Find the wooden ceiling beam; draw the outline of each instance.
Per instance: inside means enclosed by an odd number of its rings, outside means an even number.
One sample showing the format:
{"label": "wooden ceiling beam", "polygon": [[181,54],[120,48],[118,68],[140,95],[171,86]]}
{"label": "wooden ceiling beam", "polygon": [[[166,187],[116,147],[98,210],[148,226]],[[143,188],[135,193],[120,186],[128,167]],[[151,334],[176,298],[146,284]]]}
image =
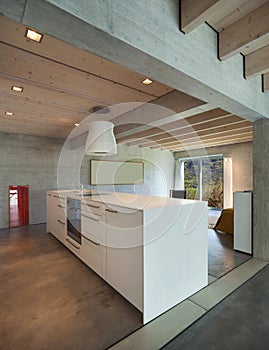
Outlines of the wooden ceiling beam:
{"label": "wooden ceiling beam", "polygon": [[160,135],[166,132],[171,132],[191,125],[195,125],[202,124],[215,120],[224,118],[231,115],[230,113],[221,109],[213,109],[213,110],[200,113],[186,118],[182,118],[176,121],[169,123],[163,125],[158,128],[151,128],[147,130],[141,132],[133,133],[127,136],[123,137],[117,137],[119,142],[125,142],[131,139],[137,139],[146,138],[147,136],[152,137],[155,135]]}
{"label": "wooden ceiling beam", "polygon": [[[188,148],[189,147],[195,145],[205,145],[213,143],[217,144],[226,141],[228,141],[236,139],[249,137],[253,137],[252,132],[251,130],[250,132],[246,132],[238,135],[236,135],[225,137],[216,137],[211,139],[199,140],[194,141],[190,142],[178,142],[177,144],[173,145],[160,145],[162,149],[173,149],[180,145],[180,147]],[[155,148],[152,147],[152,149],[157,149],[157,145]]]}
{"label": "wooden ceiling beam", "polygon": [[180,14],[181,22],[181,29],[184,33],[188,33],[200,25],[207,20],[208,16],[217,11],[219,6],[221,2],[220,0],[180,0],[181,6]]}
{"label": "wooden ceiling beam", "polygon": [[194,125],[185,124],[185,127],[179,128],[181,129],[174,130],[169,133],[163,133],[153,136],[148,136],[142,140],[135,140],[129,143],[129,145],[133,145],[138,144],[140,145],[144,143],[149,144],[152,142],[160,141],[169,142],[169,141],[173,142],[175,138],[181,137],[183,135],[194,134],[200,131],[206,130],[208,131],[214,128],[219,128],[223,130],[227,130],[233,125],[240,124],[244,122],[250,124],[250,122],[247,122],[241,118],[233,115],[231,116],[222,118],[222,119],[213,120],[202,124]]}
{"label": "wooden ceiling beam", "polygon": [[269,73],[265,73],[267,74],[263,74],[263,91],[269,91]]}
{"label": "wooden ceiling beam", "polygon": [[182,140],[184,141],[190,138],[196,138],[204,136],[211,135],[223,134],[223,133],[232,131],[233,132],[237,132],[237,130],[240,130],[245,128],[252,127],[252,125],[247,121],[243,121],[228,126],[228,127],[224,125],[213,128],[205,129],[201,131],[188,133],[176,136],[175,137],[177,141],[176,142],[170,139],[165,139],[153,141],[148,141],[147,139],[144,143],[140,141],[139,146],[143,148],[144,147],[153,147],[159,145],[166,144],[170,146]]}
{"label": "wooden ceiling beam", "polygon": [[247,78],[261,74],[269,72],[269,45],[266,46],[249,54],[245,56],[245,77]]}
{"label": "wooden ceiling beam", "polygon": [[267,41],[268,43],[269,35],[269,0],[266,3],[231,25],[219,33],[219,58],[223,60],[228,58],[240,52],[244,53],[244,49],[251,50],[256,50],[264,46]]}
{"label": "wooden ceiling beam", "polygon": [[242,0],[230,1],[224,0],[223,5],[221,11],[217,11],[206,20],[216,31],[220,32],[231,25],[255,10],[257,8],[263,5],[267,0],[254,0],[256,1],[248,0]]}
{"label": "wooden ceiling beam", "polygon": [[215,140],[207,142],[202,142],[190,144],[186,145],[178,144],[178,146],[168,147],[160,147],[161,149],[173,151],[173,152],[178,151],[185,150],[198,149],[210,147],[223,145],[227,144],[231,144],[235,143],[252,141],[254,139],[253,138],[252,134],[245,134],[247,135],[233,138],[229,138],[221,140]]}
{"label": "wooden ceiling beam", "polygon": [[[205,141],[221,137],[228,137],[226,136],[233,137],[238,136],[244,134],[248,132],[252,132],[253,129],[252,126],[248,126],[244,127],[241,127],[237,129],[230,130],[221,132],[210,133],[206,135],[203,136],[198,134],[195,136],[187,138],[181,138],[176,142],[184,142],[184,144],[191,143],[196,141],[200,142],[201,141]],[[168,147],[172,147],[177,143],[165,143],[159,143]],[[156,146],[152,146],[153,149],[160,147],[158,146],[160,145]]]}

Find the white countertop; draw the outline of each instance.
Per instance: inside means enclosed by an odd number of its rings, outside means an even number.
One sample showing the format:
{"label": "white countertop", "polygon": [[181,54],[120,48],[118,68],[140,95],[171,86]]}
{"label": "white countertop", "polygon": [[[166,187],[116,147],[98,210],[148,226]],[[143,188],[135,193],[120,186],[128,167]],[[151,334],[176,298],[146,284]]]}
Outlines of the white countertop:
{"label": "white countertop", "polygon": [[172,206],[170,207],[192,205],[196,203],[201,203],[201,201],[194,200],[178,199],[156,196],[150,196],[138,194],[132,194],[120,192],[111,192],[99,191],[90,190],[84,191],[85,194],[92,193],[92,196],[81,196],[81,192],[78,190],[64,190],[60,191],[49,191],[61,196],[68,197],[81,200],[82,204],[84,201],[86,205],[90,201],[94,201],[111,205],[119,206],[137,210],[143,210],[155,208],[160,208],[166,206]]}

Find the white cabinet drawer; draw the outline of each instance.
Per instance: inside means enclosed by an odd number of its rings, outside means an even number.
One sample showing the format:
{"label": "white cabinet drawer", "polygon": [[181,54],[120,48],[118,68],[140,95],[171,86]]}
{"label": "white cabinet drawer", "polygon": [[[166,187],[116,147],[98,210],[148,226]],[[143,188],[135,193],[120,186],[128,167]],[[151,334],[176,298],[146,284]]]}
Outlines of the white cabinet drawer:
{"label": "white cabinet drawer", "polygon": [[99,275],[105,279],[106,277],[106,249],[101,243],[96,240],[93,239],[89,239],[83,236],[82,237],[82,241],[81,245],[80,258],[93,270]]}
{"label": "white cabinet drawer", "polygon": [[85,214],[85,212],[84,211],[81,215],[81,222],[82,234],[90,238],[92,237],[96,239],[100,242],[105,243],[105,224],[103,218],[103,216],[90,213]]}

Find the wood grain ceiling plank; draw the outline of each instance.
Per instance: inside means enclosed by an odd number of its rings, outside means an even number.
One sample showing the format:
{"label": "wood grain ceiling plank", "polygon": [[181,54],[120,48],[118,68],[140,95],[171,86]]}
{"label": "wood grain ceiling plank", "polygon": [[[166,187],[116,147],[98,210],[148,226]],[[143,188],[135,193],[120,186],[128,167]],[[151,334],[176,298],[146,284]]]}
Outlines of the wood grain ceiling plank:
{"label": "wood grain ceiling plank", "polygon": [[[176,141],[178,142],[182,142],[186,143],[193,142],[197,140],[199,141],[200,140],[204,141],[216,138],[216,137],[237,136],[243,134],[247,132],[252,132],[253,128],[252,126],[247,126],[243,127],[239,125],[240,126],[238,126],[232,130],[225,130],[227,131],[209,133],[207,134],[203,133],[203,135],[198,133],[197,134],[189,135],[185,135]],[[171,147],[177,143],[164,142],[161,142],[160,140],[160,144],[169,147]],[[153,149],[159,147],[157,146],[152,146]],[[146,146],[141,146],[144,147]]]}
{"label": "wood grain ceiling plank", "polygon": [[180,146],[176,148],[161,148],[159,149],[169,150],[173,152],[188,151],[200,149],[205,148],[213,147],[222,146],[230,144],[234,144],[248,142],[254,141],[253,140],[252,136],[247,136],[245,137],[241,137],[237,139],[228,140],[224,141],[212,142],[213,143],[203,144],[204,145],[199,144],[191,145],[185,148],[185,147]]}
{"label": "wood grain ceiling plank", "polygon": [[[191,109],[194,109],[206,104],[203,100],[198,99],[179,91],[173,91],[155,100],[138,108],[137,108],[130,113],[121,116],[117,118],[113,121],[116,126],[115,131],[119,138],[132,134],[136,132],[141,132],[141,130],[135,130],[135,128],[143,129],[144,132],[152,127],[152,123],[156,123],[158,121],[162,121],[162,124],[165,124],[164,120],[178,113],[184,112]],[[124,131],[119,131],[121,130],[117,127],[123,125],[124,125]],[[119,135],[120,132],[123,133],[127,133],[127,135]],[[157,108],[155,105],[161,106],[161,108]],[[134,124],[140,124],[135,126]]]}
{"label": "wood grain ceiling plank", "polygon": [[223,1],[222,4],[221,10],[216,11],[212,14],[206,20],[216,31],[221,32],[232,24],[236,22],[267,2],[269,0],[237,0],[235,1]]}
{"label": "wood grain ceiling plank", "polygon": [[263,74],[263,91],[269,91],[269,73],[265,73],[267,74]]}
{"label": "wood grain ceiling plank", "polygon": [[[63,116],[57,117],[46,115],[46,116],[38,114],[31,113],[26,113],[16,109],[8,109],[1,107],[0,108],[0,115],[2,119],[11,123],[14,124],[17,122],[24,122],[26,126],[27,124],[31,125],[33,122],[36,123],[40,123],[40,126],[45,125],[49,126],[50,125],[56,125],[61,126],[74,127],[74,123],[77,122],[77,119],[66,118]],[[13,112],[15,116],[6,116],[5,113],[6,110]]]}
{"label": "wood grain ceiling plank", "polygon": [[53,106],[34,101],[29,101],[24,98],[19,98],[15,96],[0,96],[0,107],[7,110],[11,110],[20,112],[25,115],[35,115],[43,117],[52,118],[61,118],[70,122],[70,120],[81,120],[86,117],[90,113],[86,112],[71,111],[62,107]]}
{"label": "wood grain ceiling plank", "polygon": [[[216,126],[212,128],[205,128],[199,131],[194,131],[194,129],[188,130],[187,131],[180,134],[174,136],[177,140],[182,139],[184,140],[189,138],[192,137],[208,135],[213,135],[218,133],[222,133],[227,131],[236,130],[247,127],[252,126],[250,122],[248,121],[242,120],[237,122],[236,122],[229,125],[224,125],[222,124],[218,126]],[[143,140],[142,140],[138,143],[141,147],[145,147],[149,146],[156,145],[156,142],[160,143],[172,144],[174,143],[173,138],[164,138],[159,140],[151,141],[147,139]],[[133,142],[132,144],[129,145],[133,145]]]}
{"label": "wood grain ceiling plank", "polygon": [[61,125],[41,125],[39,121],[34,123],[34,121],[26,123],[25,121],[19,120],[14,121],[10,120],[4,120],[4,118],[0,118],[0,128],[1,132],[14,133],[32,135],[56,138],[66,138],[72,130],[72,127],[68,127]]}
{"label": "wood grain ceiling plank", "polygon": [[[44,104],[75,111],[86,112],[91,112],[93,107],[99,103],[97,101],[93,101],[86,97],[82,97],[78,96],[62,91],[57,91],[49,89],[45,89],[39,86],[31,85],[31,82],[26,82],[22,80],[14,78],[15,79],[7,79],[2,77],[0,72],[0,95],[5,96],[12,96],[15,98],[24,98],[30,101]],[[11,90],[11,86],[23,86],[23,92],[19,94]]]}
{"label": "wood grain ceiling plank", "polygon": [[[174,122],[169,123],[165,124],[158,128],[151,128],[142,132],[135,133],[131,134],[132,137],[137,138],[143,138],[149,136],[159,135],[165,132],[169,132],[177,130],[185,127],[191,125],[201,124],[204,123],[231,115],[230,113],[221,109],[213,109],[213,110],[205,112],[200,113],[190,117],[180,119]],[[128,140],[128,136],[124,137],[117,136],[117,139],[123,141]],[[116,135],[118,135],[117,128],[116,129]]]}
{"label": "wood grain ceiling plank", "polygon": [[253,137],[252,131],[248,131],[241,134],[237,134],[229,136],[225,136],[215,137],[211,139],[199,139],[187,141],[182,141],[180,140],[177,144],[171,145],[161,145],[162,148],[170,148],[168,149],[178,146],[176,145],[180,145],[184,147],[188,147],[194,145],[200,145],[198,144],[206,145],[211,143],[215,143],[233,140],[234,139],[236,139],[248,137]]}
{"label": "wood grain ceiling plank", "polygon": [[269,45],[266,46],[249,54],[245,56],[245,77],[247,78],[261,74],[269,72]]}
{"label": "wood grain ceiling plank", "polygon": [[[160,133],[157,135],[150,136],[150,135],[146,137],[146,142],[153,141],[161,141],[159,140],[173,141],[175,136],[177,139],[179,136],[189,134],[200,131],[205,130],[209,130],[213,128],[219,127],[225,129],[229,128],[231,126],[230,125],[244,122],[245,121],[241,118],[233,115],[229,115],[229,116],[221,118],[210,120],[204,123],[196,124],[192,125],[188,124],[185,120],[185,125],[178,129],[171,131],[167,136],[167,133]],[[130,141],[130,145],[134,145],[136,143],[140,140],[136,140],[131,142]],[[123,142],[119,139],[119,143]]]}
{"label": "wood grain ceiling plank", "polygon": [[269,0],[266,3],[231,25],[219,33],[219,57],[223,60],[228,58],[240,52],[244,53],[244,49],[252,50],[256,50],[264,46],[265,46],[264,42],[269,42]]}
{"label": "wood grain ceiling plank", "polygon": [[47,35],[44,35],[41,43],[37,44],[26,38],[25,37],[26,28],[24,25],[16,23],[2,16],[0,19],[0,40],[4,42],[44,57],[84,71],[103,78],[154,96],[161,96],[173,90],[173,89],[156,81],[150,85],[145,85],[141,83],[145,78],[145,76],[130,70],[78,48],[65,43]]}
{"label": "wood grain ceiling plank", "polygon": [[217,11],[217,5],[222,2],[219,0],[180,0],[181,7],[180,11],[181,19],[181,29],[184,33],[188,33],[200,25],[207,20],[208,16]]}
{"label": "wood grain ceiling plank", "polygon": [[104,98],[112,103],[137,102],[147,102],[152,100],[152,96],[144,93],[98,77],[85,73],[55,62],[49,61],[48,59],[42,58],[30,53],[22,51],[10,46],[4,44],[0,44],[0,49],[3,53],[0,59],[2,71],[7,74],[13,76],[36,82],[40,84],[65,91],[69,93],[75,92],[86,97],[91,96],[94,98]]}

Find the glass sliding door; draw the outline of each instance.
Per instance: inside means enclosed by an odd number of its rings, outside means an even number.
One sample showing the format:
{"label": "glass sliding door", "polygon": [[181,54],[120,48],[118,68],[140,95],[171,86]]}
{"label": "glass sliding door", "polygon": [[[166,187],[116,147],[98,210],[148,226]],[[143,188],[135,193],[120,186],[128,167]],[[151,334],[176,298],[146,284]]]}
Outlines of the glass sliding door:
{"label": "glass sliding door", "polygon": [[186,199],[199,199],[199,161],[198,161],[186,160],[188,161],[184,161],[184,187],[186,191]]}
{"label": "glass sliding door", "polygon": [[184,176],[182,171],[181,173],[181,177],[184,177],[184,188],[186,191],[186,199],[192,199],[208,201],[208,206],[212,208],[223,208],[223,156],[211,156],[209,157],[205,157],[192,159],[188,159],[180,160],[180,163],[184,165]]}
{"label": "glass sliding door", "polygon": [[223,208],[223,158],[212,158],[210,159],[202,160],[202,200],[208,201],[208,207],[215,208]]}

